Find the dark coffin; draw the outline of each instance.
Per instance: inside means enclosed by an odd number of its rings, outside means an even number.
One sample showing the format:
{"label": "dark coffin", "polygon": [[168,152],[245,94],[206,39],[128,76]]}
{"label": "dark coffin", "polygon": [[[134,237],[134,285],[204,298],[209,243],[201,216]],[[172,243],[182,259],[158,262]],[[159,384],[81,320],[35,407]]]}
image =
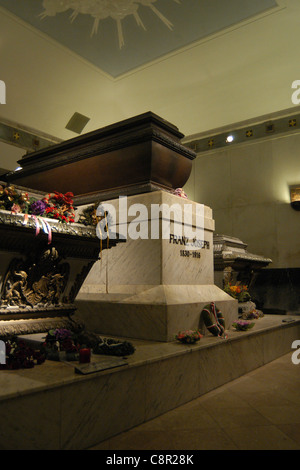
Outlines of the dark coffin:
{"label": "dark coffin", "polygon": [[51,192],[55,181],[55,189],[60,192],[72,191],[82,201],[75,200],[83,203],[92,201],[94,196],[100,196],[101,200],[117,197],[122,194],[134,194],[159,189],[171,190],[184,186],[190,175],[192,167],[192,161],[197,154],[180,144],[180,140],[185,136],[176,127],[152,113],[149,112],[132,118],[100,129],[25,156],[18,162],[23,170],[10,173],[5,177],[8,182],[46,192]]}

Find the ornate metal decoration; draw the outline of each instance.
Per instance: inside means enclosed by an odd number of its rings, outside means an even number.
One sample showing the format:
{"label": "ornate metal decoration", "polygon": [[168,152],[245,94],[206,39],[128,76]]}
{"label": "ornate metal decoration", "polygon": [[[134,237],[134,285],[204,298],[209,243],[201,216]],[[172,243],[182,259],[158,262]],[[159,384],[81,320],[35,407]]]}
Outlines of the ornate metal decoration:
{"label": "ornate metal decoration", "polygon": [[54,246],[37,254],[30,254],[25,261],[23,259],[15,258],[11,261],[4,279],[2,287],[0,306],[2,310],[4,307],[19,307],[23,308],[28,307],[39,307],[59,306],[61,302],[61,297],[65,289],[69,276],[70,268],[68,263],[61,263],[61,259]]}

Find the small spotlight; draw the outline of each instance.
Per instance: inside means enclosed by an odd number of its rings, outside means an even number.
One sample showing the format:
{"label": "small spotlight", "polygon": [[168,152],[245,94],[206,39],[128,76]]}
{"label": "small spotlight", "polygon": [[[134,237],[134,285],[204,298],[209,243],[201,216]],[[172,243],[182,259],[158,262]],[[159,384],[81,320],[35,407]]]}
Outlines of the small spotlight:
{"label": "small spotlight", "polygon": [[20,166],[18,166],[14,171],[16,172],[21,170],[24,169]]}
{"label": "small spotlight", "polygon": [[230,143],[234,141],[234,136],[233,135],[229,135],[226,140],[227,143]]}

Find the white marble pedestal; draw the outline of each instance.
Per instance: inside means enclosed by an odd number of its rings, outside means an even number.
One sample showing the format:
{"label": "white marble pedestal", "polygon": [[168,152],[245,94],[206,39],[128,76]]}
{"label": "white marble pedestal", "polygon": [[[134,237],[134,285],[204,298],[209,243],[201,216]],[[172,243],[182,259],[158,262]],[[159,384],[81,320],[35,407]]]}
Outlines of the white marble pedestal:
{"label": "white marble pedestal", "polygon": [[[84,283],[76,300],[79,315],[89,329],[102,334],[158,341],[172,341],[179,330],[201,328],[203,335],[208,333],[200,318],[201,311],[206,304],[213,301],[223,313],[228,327],[238,318],[238,303],[214,284],[213,234],[214,224],[210,208],[162,191],[155,192],[105,202],[116,209],[115,217],[116,225],[112,231],[120,234],[127,233],[127,242],[120,244],[112,250],[105,250],[100,261],[95,264]],[[153,238],[154,230],[158,228],[158,238]],[[193,231],[190,238],[186,236],[188,228]],[[191,225],[186,223],[189,217],[184,214],[190,214]],[[170,221],[168,229],[168,216]]]}

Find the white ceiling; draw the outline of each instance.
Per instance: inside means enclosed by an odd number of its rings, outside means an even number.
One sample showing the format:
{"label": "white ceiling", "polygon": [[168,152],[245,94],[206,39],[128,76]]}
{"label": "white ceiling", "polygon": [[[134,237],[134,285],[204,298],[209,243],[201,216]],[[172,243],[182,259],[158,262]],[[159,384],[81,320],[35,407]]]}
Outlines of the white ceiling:
{"label": "white ceiling", "polygon": [[[172,0],[156,0],[155,5],[175,26],[170,31],[149,7],[139,8],[139,15],[147,27],[146,32],[130,18],[125,18],[123,26],[125,45],[120,51],[115,24],[112,20],[111,40],[104,43],[104,27],[99,26],[98,34],[91,39],[98,44],[99,56],[88,57],[88,50],[81,42],[83,31],[90,41],[91,18],[78,18],[72,23],[68,20],[71,12],[42,20],[43,30],[36,23],[41,20],[29,14],[33,5],[41,11],[41,0],[0,0],[0,79],[6,82],[6,104],[0,104],[0,121],[10,121],[34,130],[63,139],[73,138],[75,134],[64,127],[76,111],[91,119],[82,132],[87,132],[147,111],[152,111],[176,125],[186,135],[194,134],[292,107],[291,83],[299,78],[300,0],[277,0],[278,7],[269,9],[275,2],[236,0],[181,0],[180,4]],[[0,144],[0,167],[9,160],[14,168],[13,156],[8,157],[5,149]],[[142,39],[153,33],[158,43]],[[72,28],[76,29],[71,45],[67,43]],[[99,53],[108,50],[109,61]],[[86,30],[79,28],[83,20],[87,22]],[[82,49],[76,51],[74,39]],[[133,41],[136,47],[129,56]],[[198,10],[186,8],[197,5]],[[123,52],[126,60],[119,60]],[[158,30],[163,36],[158,41]],[[139,46],[142,53],[135,52]],[[163,49],[167,41],[169,48]],[[55,29],[58,36],[53,36]]]}
{"label": "white ceiling", "polygon": [[[204,38],[240,23],[266,11],[270,11],[278,6],[275,0],[122,0],[97,0],[99,7],[99,14],[105,15],[105,11],[99,5],[112,4],[107,11],[113,14],[115,2],[128,12],[132,11],[132,6],[136,5],[137,21],[133,14],[126,15],[119,23],[120,33],[118,34],[118,21],[109,16],[100,20],[97,34],[91,34],[93,27],[94,19],[91,15],[94,8],[95,0],[41,0],[0,0],[0,5],[35,28],[90,62],[114,78],[118,77],[138,67]],[[87,14],[79,13],[72,22],[72,14],[76,9],[74,4],[82,5]],[[119,36],[124,40],[124,45],[119,43]],[[62,11],[64,3],[66,10]]]}

